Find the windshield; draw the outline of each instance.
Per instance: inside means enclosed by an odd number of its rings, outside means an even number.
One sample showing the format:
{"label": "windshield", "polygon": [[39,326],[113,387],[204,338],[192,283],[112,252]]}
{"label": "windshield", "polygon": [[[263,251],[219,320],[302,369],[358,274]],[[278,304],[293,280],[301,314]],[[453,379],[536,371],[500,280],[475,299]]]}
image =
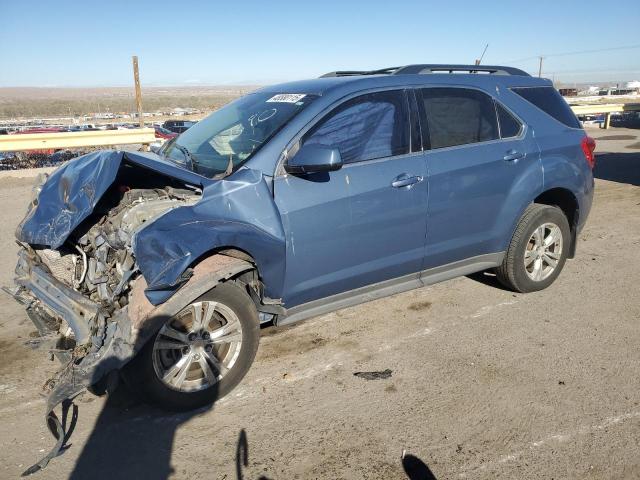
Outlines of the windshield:
{"label": "windshield", "polygon": [[296,94],[253,93],[243,97],[228,104],[194,125],[163,148],[160,153],[174,162],[182,164],[201,174],[210,177],[234,170],[249,159],[252,155],[300,111],[314,100],[316,95]]}

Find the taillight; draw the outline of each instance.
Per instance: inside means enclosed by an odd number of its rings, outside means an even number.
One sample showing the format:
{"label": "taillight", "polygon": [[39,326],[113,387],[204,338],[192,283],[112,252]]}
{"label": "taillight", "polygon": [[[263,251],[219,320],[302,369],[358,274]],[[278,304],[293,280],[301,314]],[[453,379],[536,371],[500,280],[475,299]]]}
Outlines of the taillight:
{"label": "taillight", "polygon": [[596,143],[594,139],[590,136],[586,136],[582,138],[581,145],[582,150],[585,156],[585,159],[592,170],[595,166],[595,157],[594,152],[596,147]]}

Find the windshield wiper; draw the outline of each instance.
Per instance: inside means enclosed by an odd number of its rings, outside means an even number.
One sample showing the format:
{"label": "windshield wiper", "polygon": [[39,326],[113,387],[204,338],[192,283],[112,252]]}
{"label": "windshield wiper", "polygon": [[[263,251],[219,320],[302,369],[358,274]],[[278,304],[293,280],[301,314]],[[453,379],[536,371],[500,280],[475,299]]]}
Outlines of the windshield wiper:
{"label": "windshield wiper", "polygon": [[186,160],[187,165],[192,171],[197,173],[196,169],[197,161],[192,153],[185,147],[176,142],[172,145],[176,148],[183,154]]}

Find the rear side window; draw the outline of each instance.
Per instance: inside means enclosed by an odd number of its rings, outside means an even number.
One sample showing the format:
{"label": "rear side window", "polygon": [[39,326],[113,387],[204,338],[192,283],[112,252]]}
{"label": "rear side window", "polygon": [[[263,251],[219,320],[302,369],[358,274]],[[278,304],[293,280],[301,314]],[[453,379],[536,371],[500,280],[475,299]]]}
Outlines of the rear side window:
{"label": "rear side window", "polygon": [[569,106],[559,93],[552,86],[546,87],[530,87],[512,88],[512,90],[523,98],[560,122],[571,128],[581,128],[581,125]]}
{"label": "rear side window", "polygon": [[351,163],[405,154],[409,152],[409,125],[405,95],[403,91],[396,91],[377,92],[357,97],[346,102],[331,112],[316,125],[305,137],[304,144],[318,144],[333,147],[339,150],[344,163]]}
{"label": "rear side window", "polygon": [[498,114],[498,118],[499,122],[501,138],[506,138],[517,137],[520,133],[522,129],[522,124],[509,112],[500,104],[496,102],[496,109]]}
{"label": "rear side window", "polygon": [[423,111],[422,113],[426,120],[422,138],[428,141],[426,147],[434,149],[469,144],[492,140],[499,138],[496,114],[493,99],[480,91],[460,88],[436,88],[421,89]]}

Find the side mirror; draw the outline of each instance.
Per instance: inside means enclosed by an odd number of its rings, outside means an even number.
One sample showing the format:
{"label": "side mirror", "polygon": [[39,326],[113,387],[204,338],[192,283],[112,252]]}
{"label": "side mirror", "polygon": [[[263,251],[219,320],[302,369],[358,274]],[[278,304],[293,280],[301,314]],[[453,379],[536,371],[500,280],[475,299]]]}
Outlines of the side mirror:
{"label": "side mirror", "polygon": [[293,158],[289,159],[285,165],[285,169],[288,173],[295,174],[306,174],[322,172],[327,172],[339,170],[343,165],[340,153],[338,149],[326,146],[314,144],[303,145],[298,151]]}

